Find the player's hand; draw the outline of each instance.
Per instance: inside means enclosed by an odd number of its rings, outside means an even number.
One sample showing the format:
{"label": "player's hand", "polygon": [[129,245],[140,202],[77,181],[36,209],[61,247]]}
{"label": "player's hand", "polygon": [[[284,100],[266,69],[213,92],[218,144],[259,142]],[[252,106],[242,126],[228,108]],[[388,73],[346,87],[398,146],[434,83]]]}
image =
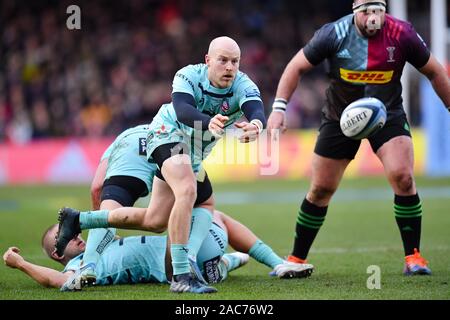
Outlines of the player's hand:
{"label": "player's hand", "polygon": [[273,138],[271,139],[276,139],[278,135],[272,130],[281,130],[281,134],[282,133],[286,132],[287,129],[286,124],[286,116],[285,112],[273,111],[270,115],[267,124],[267,129],[269,136]]}
{"label": "player's hand", "polygon": [[18,268],[20,264],[24,261],[23,257],[20,256],[20,249],[16,247],[11,247],[4,253],[3,258],[5,265],[6,265],[12,268]]}
{"label": "player's hand", "polygon": [[229,119],[229,117],[220,114],[216,114],[210,121],[208,126],[208,130],[217,138],[221,138],[225,131],[223,129],[225,124]]}
{"label": "player's hand", "polygon": [[256,140],[259,134],[259,129],[256,124],[245,122],[235,123],[235,127],[242,129],[243,132],[238,138],[241,143],[247,143]]}

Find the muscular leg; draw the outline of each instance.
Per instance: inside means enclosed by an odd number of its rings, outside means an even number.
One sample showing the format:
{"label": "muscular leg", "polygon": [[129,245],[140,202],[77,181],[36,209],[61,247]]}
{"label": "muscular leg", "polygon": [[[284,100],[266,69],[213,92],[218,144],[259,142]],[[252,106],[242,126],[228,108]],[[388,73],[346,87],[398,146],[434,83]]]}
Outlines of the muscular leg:
{"label": "muscular leg", "polygon": [[336,159],[326,158],[313,153],[312,162],[312,171],[310,188],[306,197],[308,201],[317,206],[322,207],[328,206],[332,196],[336,190],[342,178],[344,172],[350,161],[349,159]]}
{"label": "muscular leg", "polygon": [[[191,227],[188,244],[189,254],[194,260],[198,253],[201,247],[203,242],[207,236],[209,232],[212,222],[213,218],[214,204],[214,198],[212,194],[209,198],[202,203],[196,206],[192,211],[192,218]],[[197,197],[201,191],[202,190],[197,190]],[[201,183],[198,187],[198,189],[202,187]]]}
{"label": "muscular leg", "polygon": [[104,200],[102,203],[102,210],[108,210],[107,221],[108,226],[123,229],[142,230],[159,233],[165,231],[167,227],[167,224],[174,201],[174,196],[171,189],[166,182],[154,176],[154,180],[152,194],[148,208],[123,207],[117,202],[113,200]]}
{"label": "muscular leg", "polygon": [[382,163],[389,182],[392,187],[395,194],[402,196],[409,196],[417,193],[413,174],[414,159],[412,139],[407,136],[400,136],[392,139],[382,145],[378,150],[376,154]]}
{"label": "muscular leg", "polygon": [[[233,249],[240,252],[247,253],[253,258],[259,262],[273,269],[276,266],[283,263],[283,259],[276,254],[269,246],[262,241],[245,225],[221,212],[216,210],[214,213],[214,222],[219,224],[228,234],[228,242]],[[229,261],[230,271],[240,264],[239,259],[235,259],[235,261]]]}
{"label": "muscular leg", "polygon": [[347,159],[335,159],[327,158],[314,154],[312,160],[312,175],[310,188],[308,193],[302,204],[297,218],[296,229],[296,236],[294,242],[294,246],[292,254],[288,260],[295,262],[299,262],[303,263],[306,258],[314,240],[320,228],[324,221],[328,205],[332,196],[336,190],[346,168],[351,160]]}
{"label": "muscular leg", "polygon": [[171,211],[168,226],[168,231],[171,242],[171,250],[173,270],[174,275],[184,274],[190,272],[187,256],[188,252],[187,246],[189,235],[191,219],[191,212],[195,202],[197,190],[196,179],[191,166],[190,157],[184,154],[172,156],[164,161],[161,171],[167,183],[171,188],[175,198],[174,204]]}
{"label": "muscular leg", "polygon": [[395,194],[394,205],[395,216],[401,235],[406,256],[414,254],[414,249],[420,250],[421,222],[422,209],[420,199],[417,192],[413,174],[413,166],[414,160],[412,140],[407,136],[398,136],[383,144],[377,151],[377,155],[383,164],[386,175],[391,186]]}

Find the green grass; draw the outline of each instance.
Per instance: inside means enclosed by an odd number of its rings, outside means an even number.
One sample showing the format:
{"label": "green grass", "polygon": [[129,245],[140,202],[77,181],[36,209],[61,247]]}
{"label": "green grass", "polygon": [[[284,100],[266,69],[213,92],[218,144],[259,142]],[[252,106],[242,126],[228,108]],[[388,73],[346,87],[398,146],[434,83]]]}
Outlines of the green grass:
{"label": "green grass", "polygon": [[[216,286],[219,291],[212,299],[258,300],[277,299],[295,300],[303,299],[450,299],[450,195],[433,195],[450,188],[450,179],[434,179],[418,178],[417,183],[419,190],[423,189],[426,195],[423,199],[424,214],[422,236],[422,252],[429,262],[434,274],[428,277],[404,277],[401,273],[403,266],[402,247],[392,208],[392,197],[384,178],[345,180],[330,207],[327,218],[310,252],[309,259],[316,267],[315,273],[308,279],[279,280],[268,276],[269,269],[253,260],[246,266],[233,272],[225,282]],[[10,246],[19,246],[24,257],[34,263],[61,269],[57,263],[46,258],[40,247],[41,234],[48,225],[55,222],[58,208],[65,205],[80,208],[89,208],[89,195],[87,186],[10,186],[0,188],[0,249],[2,253]],[[289,254],[292,247],[297,208],[308,187],[307,181],[259,181],[254,183],[223,184],[214,186],[217,197],[217,207],[247,225],[262,239],[282,256]],[[168,285],[158,284],[124,285],[112,287],[95,287],[76,293],[61,293],[56,289],[43,288],[19,271],[0,265],[0,300],[9,299],[89,299],[138,299],[206,299],[202,296],[169,294]],[[370,290],[365,286],[369,275],[366,268],[374,264],[381,268],[381,290]],[[233,195],[237,194],[263,198],[264,202],[254,201],[233,203]],[[138,231],[123,231],[121,235],[142,234]],[[360,198],[366,191],[368,200]],[[278,201],[282,196],[288,201]]]}

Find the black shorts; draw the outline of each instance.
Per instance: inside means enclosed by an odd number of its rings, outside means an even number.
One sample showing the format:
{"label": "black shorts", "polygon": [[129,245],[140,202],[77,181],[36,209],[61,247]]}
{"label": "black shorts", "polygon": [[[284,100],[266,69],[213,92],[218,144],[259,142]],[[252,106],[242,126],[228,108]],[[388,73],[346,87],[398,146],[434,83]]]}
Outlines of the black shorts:
{"label": "black shorts", "polygon": [[[197,176],[197,197],[195,202],[194,207],[199,205],[203,203],[207,200],[209,199],[213,192],[211,183],[207,174],[202,167],[201,171],[202,170]],[[158,169],[155,174],[155,176],[164,181],[165,181],[164,177],[162,175],[160,170]]]}
{"label": "black shorts", "polygon": [[149,192],[146,183],[140,179],[130,176],[112,176],[104,181],[102,189],[101,197],[101,201],[106,200],[113,200],[119,203],[125,207],[132,207],[139,197],[143,197],[149,194]]}
{"label": "black shorts", "polygon": [[[181,143],[171,143],[157,147],[152,154],[152,157],[158,165],[159,169],[155,172],[155,176],[164,181],[165,180],[161,172],[162,166],[165,160],[171,157],[175,154],[185,154],[184,150],[187,150],[187,146]],[[201,171],[197,176],[197,198],[194,205],[195,206],[199,205],[206,201],[211,196],[213,192],[211,183],[206,172],[202,168]]]}
{"label": "black shorts", "polygon": [[[338,121],[331,121],[325,120],[319,129],[319,135],[317,139],[314,151],[317,154],[324,157],[335,159],[348,159],[353,160],[359,148],[361,141],[348,138],[342,132]],[[374,153],[376,153],[383,144],[393,138],[399,136],[411,136],[409,124],[404,114],[393,119],[388,120],[382,129],[377,132],[372,136],[368,138],[369,142]]]}

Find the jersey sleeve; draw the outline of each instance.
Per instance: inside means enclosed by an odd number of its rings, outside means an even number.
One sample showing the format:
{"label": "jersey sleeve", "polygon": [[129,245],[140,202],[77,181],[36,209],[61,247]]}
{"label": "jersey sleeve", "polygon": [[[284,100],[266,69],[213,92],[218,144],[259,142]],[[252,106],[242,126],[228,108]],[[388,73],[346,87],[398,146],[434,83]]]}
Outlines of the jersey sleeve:
{"label": "jersey sleeve", "polygon": [[327,58],[331,57],[337,49],[337,35],[333,24],[327,24],[317,30],[311,40],[307,43],[303,49],[303,52],[308,61],[313,65],[317,65]]}
{"label": "jersey sleeve", "polygon": [[417,69],[422,68],[428,62],[431,53],[422,37],[419,35],[411,24],[408,24],[407,30],[406,32],[406,36],[404,40],[406,43],[406,60],[410,63]]}
{"label": "jersey sleeve", "polygon": [[239,98],[239,107],[243,107],[242,106],[245,102],[253,100],[260,101],[262,102],[261,95],[259,90],[257,86],[248,76],[244,74],[238,85],[237,93]]}
{"label": "jersey sleeve", "polygon": [[186,93],[191,95],[195,97],[194,79],[197,77],[197,73],[192,65],[189,65],[179,70],[175,75],[173,80],[172,89],[172,93],[178,92],[182,93]]}

